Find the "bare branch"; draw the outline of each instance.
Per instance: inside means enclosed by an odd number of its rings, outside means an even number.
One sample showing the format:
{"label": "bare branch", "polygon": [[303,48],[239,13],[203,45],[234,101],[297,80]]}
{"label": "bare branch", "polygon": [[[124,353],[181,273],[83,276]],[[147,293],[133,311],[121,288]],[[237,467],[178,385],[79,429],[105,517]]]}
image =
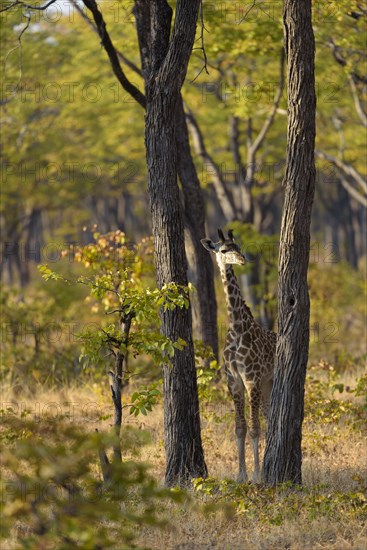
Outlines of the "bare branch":
{"label": "bare branch", "polygon": [[118,55],[109,35],[107,31],[105,22],[103,16],[98,7],[96,0],[83,0],[86,7],[91,11],[103,46],[109,58],[113,72],[124,89],[144,108],[146,107],[146,100],[144,94],[133,84],[127,78],[121,66]]}
{"label": "bare branch", "polygon": [[240,132],[239,131],[239,125],[240,121],[238,116],[232,116],[230,119],[230,145],[232,152],[236,168],[237,182],[238,185],[243,185],[245,178],[245,169],[243,165],[240,148],[239,141]]}
{"label": "bare branch", "polygon": [[[68,0],[73,6],[75,10],[79,13],[82,18],[95,33],[99,34],[96,26],[90,18],[86,14],[80,6],[76,0]],[[143,72],[132,62],[120,51],[115,48],[117,54],[121,62],[122,62],[128,67],[141,77]]]}
{"label": "bare branch", "polygon": [[[363,177],[350,165],[339,159],[323,152],[316,150],[315,153],[317,157],[326,160],[335,166],[338,170],[340,174],[340,179],[341,183],[351,196],[361,204],[367,208],[367,184]],[[363,193],[350,183],[350,180],[352,180],[363,189]]]}
{"label": "bare branch", "polygon": [[249,7],[245,13],[244,15],[239,22],[240,25],[244,20],[245,20],[247,16],[250,12],[255,6],[256,4],[256,0],[253,0],[253,2]]}
{"label": "bare branch", "polygon": [[193,141],[194,147],[196,152],[211,169],[211,175],[215,191],[224,214],[227,220],[230,221],[237,218],[237,212],[232,197],[227,188],[226,183],[220,169],[206,149],[203,136],[196,120],[192,112],[186,107],[186,119]]}
{"label": "bare branch", "polygon": [[367,208],[367,198],[350,184],[347,178],[343,177],[342,176],[340,180],[342,185],[351,196],[364,207]]}
{"label": "bare branch", "polygon": [[[240,190],[240,197],[239,206],[241,213],[241,219],[247,222],[251,221],[253,217],[254,207],[253,197],[251,193],[251,188],[254,181],[253,177],[255,170],[255,166],[248,164],[246,168],[243,164],[240,148],[240,136],[239,125],[240,119],[236,116],[232,116],[230,123],[230,144],[236,168],[235,175],[236,182]],[[247,151],[249,152],[252,141],[251,136],[252,131],[251,118],[247,118]]]}
{"label": "bare branch", "polygon": [[367,128],[367,115],[363,108],[361,100],[359,96],[357,87],[355,81],[355,80],[352,75],[348,75],[348,79],[350,84],[351,89],[356,110],[357,113],[360,119],[363,126]]}
{"label": "bare branch", "polygon": [[[334,58],[337,63],[344,67],[348,64],[341,53],[341,48],[334,43],[333,39],[330,39],[329,42],[330,47]],[[354,71],[351,74],[353,78],[359,82],[366,84],[367,84],[367,77],[358,73]]]}
{"label": "bare branch", "polygon": [[241,201],[242,215],[243,219],[250,221],[253,217],[254,209],[254,202],[251,190],[255,183],[256,163],[256,156],[275,118],[283,92],[284,84],[284,75],[285,55],[282,48],[280,62],[280,72],[279,83],[271,111],[266,119],[255,140],[253,141],[253,137],[252,119],[248,117],[246,130],[247,146],[247,158],[246,169],[243,164],[240,152],[239,127],[239,122],[238,117],[232,117],[231,126],[231,146],[236,166],[238,167],[238,181],[241,191]]}
{"label": "bare branch", "polygon": [[5,7],[0,9],[0,13],[6,12],[7,11],[11,9],[16,7],[16,6],[20,4],[19,0],[15,0],[15,2],[11,3]]}
{"label": "bare branch", "polygon": [[265,121],[251,148],[253,154],[256,153],[261,146],[273,122],[278,109],[281,98],[283,93],[284,83],[284,75],[285,57],[285,53],[283,48],[281,52],[280,67],[280,73],[278,89],[275,97],[272,109],[269,115]]}
{"label": "bare branch", "polygon": [[19,49],[19,76],[18,81],[15,86],[13,90],[11,98],[5,100],[1,102],[1,105],[4,105],[8,103],[16,96],[20,83],[22,79],[22,61],[23,57],[22,44],[21,40],[23,35],[29,27],[31,20],[31,15],[25,13],[21,15],[27,19],[27,22],[24,27],[21,31],[17,38],[18,45],[11,49],[6,55],[4,62],[4,68],[6,65],[7,60],[11,53],[18,49]]}
{"label": "bare branch", "polygon": [[24,2],[20,0],[15,0],[15,1],[11,3],[7,6],[4,8],[0,8],[0,13],[7,11],[18,6],[21,6],[29,10],[42,11],[46,10],[50,5],[54,4],[57,0],[49,0],[46,4],[41,6],[37,5],[31,5]]}
{"label": "bare branch", "polygon": [[193,48],[195,49],[199,49],[202,51],[204,59],[204,65],[192,81],[193,82],[201,75],[204,70],[209,76],[208,65],[208,61],[205,48],[204,33],[206,31],[208,32],[206,28],[205,29],[203,10],[203,0],[201,0],[200,3],[200,12],[201,30],[199,39],[202,45],[198,48]]}
{"label": "bare branch", "polygon": [[362,175],[349,164],[333,156],[318,150],[316,150],[315,153],[318,157],[328,161],[341,171],[346,177],[350,177],[355,180],[356,183],[361,186],[365,193],[367,193],[367,184],[365,180]]}

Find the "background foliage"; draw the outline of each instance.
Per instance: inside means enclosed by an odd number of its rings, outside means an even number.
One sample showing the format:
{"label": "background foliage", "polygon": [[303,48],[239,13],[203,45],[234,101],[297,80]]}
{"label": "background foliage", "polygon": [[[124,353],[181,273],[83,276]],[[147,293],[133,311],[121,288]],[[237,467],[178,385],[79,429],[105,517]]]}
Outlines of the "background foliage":
{"label": "background foliage", "polygon": [[[163,446],[160,365],[162,358],[184,342],[167,342],[159,332],[159,306],[187,308],[187,289],[155,289],[145,164],[143,111],[117,85],[96,34],[75,11],[35,13],[19,45],[19,37],[27,22],[23,7],[2,14],[1,87],[1,228],[3,237],[1,263],[2,381],[6,390],[1,439],[4,447],[3,534],[8,547],[68,548],[117,548],[154,545],[157,535],[153,525],[161,525],[169,517],[183,541],[229,540],[236,531],[246,540],[242,527],[256,531],[263,549],[289,545],[276,528],[305,533],[299,547],[334,544],[338,549],[357,540],[367,511],[360,448],[365,419],[365,377],[361,374],[365,357],[365,301],[366,211],[344,188],[336,166],[320,158],[313,221],[310,271],[311,317],[310,368],[307,382],[304,443],[306,486],[296,492],[235,485],[230,478],[234,469],[233,419],[224,382],[219,380],[219,367],[209,350],[195,342],[205,446],[213,478],[194,482],[194,503],[179,492],[162,490],[158,481],[162,475]],[[212,156],[233,199],[240,205],[240,180],[248,158],[250,133],[254,139],[272,110],[280,76],[280,54],[282,46],[281,2],[248,4],[204,1],[206,71],[201,47],[200,24],[183,96],[200,128],[208,154]],[[356,105],[365,111],[365,63],[363,24],[366,18],[358,3],[342,1],[314,4],[314,25],[317,47],[317,150],[337,158],[365,176],[365,133]],[[205,196],[210,237],[219,226],[232,227],[250,262],[237,271],[243,283],[258,269],[254,314],[276,325],[277,260],[286,140],[286,97],[283,91],[274,119],[257,154],[252,196],[259,213],[253,224],[226,220],[213,185],[213,170],[193,148],[194,158]],[[108,444],[112,410],[108,397],[108,371],[113,367],[113,352],[122,348],[119,311],[134,312],[128,358],[129,384],[123,395],[124,413],[122,439],[124,457],[115,486],[103,486],[98,468],[98,448]],[[139,67],[139,60],[131,2],[99,2],[116,47]],[[76,400],[86,399],[98,404],[96,417],[89,425],[82,415],[52,419],[36,414],[38,403],[53,404],[61,410],[69,390],[76,392]],[[222,345],[227,325],[222,287],[217,280],[220,338]],[[233,120],[237,122],[240,160],[233,155]],[[142,78],[128,67],[127,75],[142,90]],[[157,547],[169,544],[169,534],[162,534]],[[272,540],[264,534],[271,525]],[[151,474],[144,461],[153,463]]]}

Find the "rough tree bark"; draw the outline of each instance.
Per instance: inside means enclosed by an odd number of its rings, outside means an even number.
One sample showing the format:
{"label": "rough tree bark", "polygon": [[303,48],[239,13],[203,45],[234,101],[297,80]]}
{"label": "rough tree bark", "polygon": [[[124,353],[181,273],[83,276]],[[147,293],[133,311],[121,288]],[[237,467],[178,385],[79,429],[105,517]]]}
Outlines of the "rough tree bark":
{"label": "rough tree bark", "polygon": [[[180,153],[178,157],[178,171],[184,196],[185,214],[185,220],[188,231],[187,248],[191,280],[197,289],[197,313],[196,317],[197,337],[213,349],[214,354],[218,358],[217,311],[214,283],[214,273],[211,259],[200,244],[200,239],[205,233],[205,210],[203,193],[192,158],[187,129],[186,121],[183,117],[183,105],[181,95],[177,108],[176,145]],[[124,89],[145,109],[146,105],[146,98],[127,78],[121,66],[120,61],[146,80],[149,74],[151,61],[152,32],[151,25],[151,0],[135,0],[133,11],[135,17],[141,60],[141,70],[115,48],[109,35],[101,12],[95,0],[85,0],[85,4],[92,13],[95,24],[93,24],[80,7],[76,0],[70,0],[74,7],[90,27],[99,34],[102,43],[107,53],[116,78]]]}
{"label": "rough tree bark", "polygon": [[[119,63],[119,56],[112,44],[102,15],[95,0],[82,0],[92,13],[99,34],[116,76],[121,84],[146,110],[146,148],[153,235],[155,239],[157,281],[159,288],[170,281],[182,285],[187,285],[187,265],[185,255],[183,217],[177,182],[178,169],[176,119],[179,104],[181,100],[180,91],[186,75],[187,67],[194,41],[200,0],[192,2],[182,0],[177,2],[175,24],[171,35],[172,10],[166,0],[135,0],[134,6],[146,95],[141,94],[130,82],[127,88],[126,77]],[[191,310],[162,311],[162,330],[173,342],[180,338],[188,343],[182,352],[177,350],[173,359],[163,366],[165,407],[166,485],[184,484],[190,477],[205,476],[207,472],[201,443],[200,422],[192,331]]]}
{"label": "rough tree bark", "polygon": [[177,104],[176,117],[176,143],[178,154],[178,175],[182,186],[184,202],[185,224],[187,229],[186,250],[189,267],[190,278],[198,292],[195,296],[197,307],[197,313],[193,315],[199,338],[203,340],[204,344],[209,345],[212,349],[216,358],[218,358],[217,304],[216,300],[214,282],[214,270],[212,261],[200,242],[201,236],[206,234],[205,221],[205,206],[203,193],[191,153],[188,131],[182,98],[181,94]]}
{"label": "rough tree bark", "polygon": [[[157,281],[159,287],[172,281],[180,285],[187,285],[187,266],[185,253],[183,216],[177,181],[177,155],[175,125],[177,106],[180,99],[180,91],[186,75],[187,67],[193,45],[200,0],[181,0],[177,1],[174,27],[170,38],[172,12],[166,0],[150,1],[151,19],[151,56],[149,70],[146,80],[146,148],[153,231],[155,246]],[[174,342],[180,337],[188,343],[181,352],[176,350],[174,357],[163,366],[165,413],[166,478],[166,485],[185,484],[192,477],[205,476],[207,472],[201,441],[199,408],[192,334],[191,308],[171,311],[162,311],[162,331]]]}
{"label": "rough tree bark", "polygon": [[279,306],[278,310],[279,322],[274,384],[272,394],[267,437],[263,468],[263,480],[272,485],[287,481],[297,484],[302,482],[301,468],[302,460],[301,448],[302,426],[304,411],[304,387],[309,345],[309,298],[307,284],[307,272],[309,259],[311,214],[315,185],[315,171],[314,154],[316,101],[314,75],[314,61],[315,49],[311,11],[311,0],[285,0],[283,14],[286,53],[288,57],[288,116],[287,159],[285,179],[285,198],[281,230],[279,260]]}

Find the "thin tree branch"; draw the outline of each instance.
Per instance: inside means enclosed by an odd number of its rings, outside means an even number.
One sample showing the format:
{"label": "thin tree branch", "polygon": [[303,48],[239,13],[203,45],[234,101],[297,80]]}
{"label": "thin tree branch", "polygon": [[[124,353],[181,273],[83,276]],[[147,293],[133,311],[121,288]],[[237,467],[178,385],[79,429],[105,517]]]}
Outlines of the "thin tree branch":
{"label": "thin tree branch", "polygon": [[30,10],[41,11],[43,11],[47,9],[50,5],[54,4],[57,0],[51,0],[44,5],[40,6],[36,6],[28,4],[20,0],[16,0],[4,8],[0,8],[0,13],[5,12],[15,7],[20,6]]}
{"label": "thin tree branch", "polygon": [[244,15],[239,22],[240,25],[244,20],[245,20],[247,16],[250,12],[255,6],[256,4],[256,0],[253,0],[253,2],[249,7],[245,13]]}
{"label": "thin tree branch", "polygon": [[19,48],[19,76],[18,81],[15,86],[13,90],[12,95],[10,98],[3,101],[0,104],[4,105],[8,103],[16,96],[20,83],[22,79],[22,61],[23,59],[22,44],[21,40],[23,35],[29,27],[31,20],[30,14],[22,14],[27,20],[25,27],[21,31],[17,38],[18,45],[11,49],[6,55],[4,62],[4,68],[6,65],[7,60],[11,53]]}
{"label": "thin tree branch", "polygon": [[350,195],[362,205],[366,208],[367,208],[367,198],[350,184],[347,178],[342,176],[340,179],[342,185]]}
{"label": "thin tree branch", "polygon": [[195,49],[199,49],[202,51],[204,59],[204,65],[192,81],[192,83],[201,75],[204,70],[209,76],[208,65],[208,61],[205,48],[204,33],[207,29],[205,28],[203,10],[203,0],[201,0],[200,3],[200,12],[201,30],[199,39],[202,45],[198,48],[193,48]]}
{"label": "thin tree branch", "polygon": [[[95,33],[99,34],[98,30],[96,26],[93,22],[86,14],[80,6],[76,0],[68,0],[73,6],[75,10],[79,13],[82,18]],[[141,77],[143,72],[132,62],[120,51],[115,48],[117,54],[120,60],[128,67]]]}
{"label": "thin tree branch", "polygon": [[192,112],[186,107],[186,119],[193,141],[194,147],[196,152],[211,169],[211,174],[214,188],[223,212],[223,213],[228,221],[235,220],[237,217],[236,209],[231,195],[228,190],[222,173],[220,169],[206,149],[204,139],[198,124]]}
{"label": "thin tree branch", "polygon": [[359,96],[357,87],[355,81],[355,80],[352,75],[348,75],[348,78],[350,85],[353,97],[355,108],[358,115],[363,126],[367,128],[367,115],[363,108],[361,100]]}
{"label": "thin tree branch", "polygon": [[254,210],[254,203],[251,190],[255,182],[256,162],[256,156],[275,118],[283,92],[284,84],[284,76],[285,54],[282,48],[280,62],[280,72],[279,83],[271,111],[262,126],[254,141],[253,134],[252,119],[249,117],[246,122],[247,159],[246,168],[243,164],[240,149],[240,142],[239,121],[238,117],[232,117],[231,122],[231,147],[235,163],[238,169],[237,174],[237,181],[240,187],[241,193],[241,202],[242,218],[249,221],[253,220]]}
{"label": "thin tree branch", "polygon": [[106,24],[95,0],[83,0],[83,2],[87,8],[91,11],[103,46],[108,56],[114,73],[123,88],[144,108],[146,107],[146,100],[144,94],[133,84],[127,78],[121,66],[118,55],[109,35],[106,28]]}
{"label": "thin tree branch", "polygon": [[326,160],[333,164],[345,177],[351,177],[357,184],[361,186],[365,193],[367,193],[367,183],[364,179],[361,174],[360,174],[349,164],[333,156],[318,150],[316,150],[315,153],[320,159]]}
{"label": "thin tree branch", "polygon": [[[340,181],[342,185],[353,198],[358,202],[365,207],[367,207],[367,198],[365,195],[367,192],[367,185],[363,178],[354,168],[337,158],[322,152],[315,150],[315,155],[320,158],[328,161],[334,165],[337,169],[339,173],[340,177]],[[358,184],[360,184],[364,191],[364,193],[360,192],[357,188],[350,183],[350,179],[351,179]]]}
{"label": "thin tree branch", "polygon": [[284,75],[285,57],[285,53],[283,48],[281,52],[280,67],[280,73],[278,89],[275,97],[272,109],[269,115],[265,121],[251,148],[253,153],[256,153],[261,146],[273,122],[278,109],[281,98],[283,93],[284,85]]}
{"label": "thin tree branch", "polygon": [[236,184],[241,185],[244,183],[246,174],[245,168],[243,164],[242,159],[240,148],[240,136],[239,125],[240,121],[238,116],[232,116],[230,119],[230,145],[232,152],[236,168]]}
{"label": "thin tree branch", "polygon": [[231,144],[235,162],[239,170],[239,181],[241,192],[241,201],[242,215],[245,220],[251,222],[254,214],[254,202],[251,190],[255,182],[256,162],[256,156],[275,118],[283,92],[284,84],[284,75],[285,55],[284,50],[282,48],[280,62],[280,72],[279,83],[271,111],[265,121],[254,141],[253,136],[252,119],[248,117],[246,133],[247,141],[247,164],[245,169],[241,158],[239,141],[239,122],[237,117],[233,117],[231,129]]}
{"label": "thin tree branch", "polygon": [[[333,39],[330,39],[329,42],[330,47],[334,58],[337,63],[344,67],[347,65],[347,61],[344,58],[340,52],[341,48],[334,43]],[[354,71],[352,71],[351,76],[356,80],[362,83],[367,84],[367,77],[358,73]]]}

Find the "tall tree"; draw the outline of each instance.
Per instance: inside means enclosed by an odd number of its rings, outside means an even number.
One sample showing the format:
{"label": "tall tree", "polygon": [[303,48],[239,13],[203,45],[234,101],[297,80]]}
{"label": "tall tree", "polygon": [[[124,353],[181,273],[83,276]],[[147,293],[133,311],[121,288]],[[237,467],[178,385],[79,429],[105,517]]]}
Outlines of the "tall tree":
{"label": "tall tree", "polygon": [[[203,339],[217,352],[217,332],[211,328],[216,315],[212,266],[202,255],[199,245],[199,237],[204,228],[204,204],[199,182],[191,157],[180,91],[184,81],[195,35],[199,2],[189,8],[186,1],[177,4],[175,21],[171,37],[172,10],[165,0],[151,2],[136,0],[134,12],[136,18],[146,96],[136,98],[146,109],[146,148],[153,233],[155,241],[157,281],[159,288],[170,282],[187,286],[187,267],[184,240],[184,222],[177,181],[179,174],[183,188],[187,224],[198,262],[198,285],[203,291],[199,304],[205,303],[205,296],[210,307],[201,306],[200,312]],[[201,441],[199,408],[192,331],[191,309],[183,310],[162,310],[163,333],[174,342],[182,338],[188,345],[182,351],[177,350],[172,361],[163,366],[165,409],[166,484],[184,483],[191,477],[206,475],[207,471]],[[95,20],[102,40],[106,40],[105,29],[99,18],[94,0],[85,0],[85,4],[92,7]],[[108,43],[106,50],[114,66],[114,55]],[[121,84],[126,88],[117,70],[117,75]],[[189,215],[190,207],[197,216]],[[183,155],[178,158],[178,148]]]}
{"label": "tall tree", "polygon": [[[214,355],[218,358],[217,307],[215,293],[213,264],[200,243],[200,238],[205,232],[205,210],[204,197],[194,162],[192,157],[182,96],[177,99],[175,135],[176,147],[179,152],[177,156],[177,164],[178,176],[182,186],[184,203],[185,225],[187,230],[186,249],[190,275],[191,280],[197,289],[197,307],[194,312],[194,318],[199,337],[204,343],[212,348]],[[140,51],[142,71],[147,87],[151,61],[152,36],[151,25],[151,6],[149,0],[135,0],[134,10]]]}
{"label": "tall tree", "polygon": [[284,181],[285,191],[279,253],[279,281],[278,285],[279,301],[278,311],[279,321],[274,384],[272,394],[263,470],[264,481],[272,485],[286,481],[298,484],[302,481],[301,469],[302,459],[301,448],[302,426],[304,411],[304,388],[309,346],[309,318],[310,308],[307,282],[310,242],[310,224],[315,185],[315,164],[314,157],[316,104],[314,66],[315,46],[312,24],[311,1],[284,0],[283,19],[286,52],[288,59],[288,118],[286,171]]}
{"label": "tall tree", "polygon": [[[109,58],[114,72],[120,83],[139,104],[146,108],[145,137],[148,174],[148,187],[151,205],[152,225],[155,247],[157,282],[160,288],[172,281],[183,287],[187,285],[187,267],[184,238],[184,222],[177,179],[179,171],[186,197],[186,183],[188,178],[182,177],[182,163],[178,161],[176,121],[181,119],[182,100],[180,93],[185,78],[195,36],[198,12],[200,1],[192,3],[183,0],[177,3],[175,20],[171,37],[172,10],[166,0],[145,1],[136,0],[134,12],[136,18],[146,96],[128,81],[120,64],[119,56],[111,41],[102,15],[95,0],[82,0],[92,13],[97,29]],[[207,472],[201,441],[199,408],[192,331],[191,308],[179,310],[162,309],[162,328],[164,335],[173,341],[183,340],[187,343],[183,350],[176,350],[174,357],[163,366],[165,411],[166,485],[184,484],[192,477],[205,476]]]}
{"label": "tall tree", "polygon": [[[121,85],[141,106],[146,108],[145,131],[146,152],[149,180],[148,187],[150,198],[156,261],[157,281],[159,288],[170,282],[176,283],[184,294],[188,282],[184,235],[184,219],[177,179],[179,171],[184,173],[177,157],[176,132],[176,121],[184,116],[179,109],[181,98],[180,94],[194,42],[200,1],[181,0],[177,2],[175,21],[171,30],[172,10],[166,0],[157,0],[143,3],[150,14],[145,35],[147,42],[144,62],[146,97],[127,77],[120,63],[120,57],[111,40],[101,11],[96,0],[82,0],[93,16],[94,23],[115,75]],[[192,477],[205,476],[207,472],[201,440],[200,421],[192,329],[191,307],[189,301],[186,309],[162,308],[162,331],[172,342],[185,341],[184,349],[176,349],[173,358],[169,358],[163,367],[164,381],[166,454],[167,460],[166,481],[167,485],[184,484]],[[39,6],[27,6],[31,10],[44,10],[57,0],[52,0]],[[0,11],[7,11],[24,3],[14,1]],[[189,144],[186,134],[185,143]]]}
{"label": "tall tree", "polygon": [[[184,240],[184,223],[177,179],[178,167],[176,141],[176,115],[180,97],[180,91],[185,78],[195,36],[200,0],[178,0],[173,28],[171,35],[172,10],[165,0],[150,1],[150,58],[147,69],[146,86],[146,148],[153,231],[155,243],[157,282],[159,287],[171,282],[187,286],[187,267]],[[207,475],[201,441],[199,409],[192,335],[191,308],[178,310],[162,310],[163,333],[174,342],[182,338],[187,344],[182,351],[177,350],[171,361],[167,361],[163,368],[164,380],[166,465],[166,484],[184,483],[191,477]]]}

